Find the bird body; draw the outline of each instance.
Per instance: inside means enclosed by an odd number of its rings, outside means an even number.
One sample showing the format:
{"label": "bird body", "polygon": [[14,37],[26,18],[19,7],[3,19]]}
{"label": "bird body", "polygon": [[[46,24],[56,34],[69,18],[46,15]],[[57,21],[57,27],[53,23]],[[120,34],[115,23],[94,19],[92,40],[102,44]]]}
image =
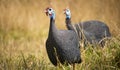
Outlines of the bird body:
{"label": "bird body", "polygon": [[65,11],[66,18],[65,23],[66,21],[66,26],[68,30],[73,30],[77,32],[75,33],[77,33],[79,37],[79,41],[81,41],[82,37],[82,35],[84,35],[87,41],[92,44],[97,43],[99,43],[102,39],[106,37],[110,37],[111,36],[108,26],[104,23],[100,21],[94,20],[89,21],[81,22],[77,24],[72,25],[71,22],[71,14],[69,9],[67,9],[63,10]]}
{"label": "bird body", "polygon": [[[107,25],[100,21],[97,21],[97,20],[85,21],[85,22],[82,22],[78,24],[75,24],[76,30],[80,32],[80,29],[83,29],[83,33],[84,33],[84,35],[86,36],[86,39],[88,39],[89,42],[92,43],[93,41],[98,42],[101,41],[101,40],[106,37],[110,37],[111,35],[109,29]],[[80,26],[78,27],[78,26]],[[80,27],[80,28],[79,28]],[[89,37],[89,38],[88,37]]]}
{"label": "bird body", "polygon": [[[50,22],[49,33],[48,38],[46,42],[46,48],[48,56],[53,65],[57,66],[57,64],[58,60],[62,63],[63,64],[67,63],[68,64],[72,64],[79,63],[81,62],[80,51],[79,46],[79,42],[77,34],[75,34],[75,32],[71,30],[58,30],[55,25],[55,19],[54,17],[50,17]],[[49,8],[46,10],[49,11],[53,9]],[[54,14],[54,13],[55,12],[51,13]],[[49,14],[50,16],[52,15],[50,14]],[[47,13],[49,13],[48,11]],[[57,61],[57,57],[58,59]]]}

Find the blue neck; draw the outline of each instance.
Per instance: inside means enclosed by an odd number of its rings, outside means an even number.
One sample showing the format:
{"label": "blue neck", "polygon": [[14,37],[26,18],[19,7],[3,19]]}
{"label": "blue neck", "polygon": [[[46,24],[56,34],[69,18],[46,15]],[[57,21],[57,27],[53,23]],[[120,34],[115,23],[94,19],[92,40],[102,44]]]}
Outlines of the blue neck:
{"label": "blue neck", "polygon": [[53,14],[50,16],[50,18],[55,19],[55,13],[51,13]]}
{"label": "blue neck", "polygon": [[66,15],[66,18],[69,19],[72,17],[70,15]]}

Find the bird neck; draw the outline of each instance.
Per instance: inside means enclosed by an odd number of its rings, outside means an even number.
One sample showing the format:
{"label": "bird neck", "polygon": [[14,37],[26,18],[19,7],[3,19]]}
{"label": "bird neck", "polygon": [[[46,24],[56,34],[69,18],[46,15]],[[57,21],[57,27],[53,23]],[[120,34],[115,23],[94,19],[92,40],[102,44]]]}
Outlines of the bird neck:
{"label": "bird neck", "polygon": [[55,12],[52,12],[52,14],[50,16],[51,19],[55,19]]}
{"label": "bird neck", "polygon": [[56,34],[57,33],[57,29],[55,25],[55,19],[54,18],[50,18],[50,23],[49,32],[49,36],[51,36],[52,34],[52,36]]}
{"label": "bird neck", "polygon": [[71,15],[67,15],[66,13],[66,18],[71,19]]}
{"label": "bird neck", "polygon": [[66,18],[66,22],[65,20],[66,24],[66,26],[68,30],[74,30],[74,28],[72,24],[71,23],[71,18]]}
{"label": "bird neck", "polygon": [[71,18],[66,18],[66,24],[71,24]]}

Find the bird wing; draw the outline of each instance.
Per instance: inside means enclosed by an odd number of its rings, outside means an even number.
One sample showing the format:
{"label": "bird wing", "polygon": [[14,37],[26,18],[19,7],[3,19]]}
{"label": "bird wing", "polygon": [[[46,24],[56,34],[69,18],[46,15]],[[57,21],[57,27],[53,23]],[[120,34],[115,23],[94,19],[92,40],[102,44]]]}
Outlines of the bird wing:
{"label": "bird wing", "polygon": [[65,49],[66,47],[66,49],[70,47],[72,48],[76,48],[77,47],[79,43],[77,35],[73,30],[60,30],[59,35],[59,37],[55,40],[59,43],[58,44],[62,45],[61,44],[63,45],[60,47]]}
{"label": "bird wing", "polygon": [[46,49],[49,59],[52,63],[53,65],[57,66],[57,62],[56,53],[54,47],[51,43],[51,42],[47,40],[46,43]]}

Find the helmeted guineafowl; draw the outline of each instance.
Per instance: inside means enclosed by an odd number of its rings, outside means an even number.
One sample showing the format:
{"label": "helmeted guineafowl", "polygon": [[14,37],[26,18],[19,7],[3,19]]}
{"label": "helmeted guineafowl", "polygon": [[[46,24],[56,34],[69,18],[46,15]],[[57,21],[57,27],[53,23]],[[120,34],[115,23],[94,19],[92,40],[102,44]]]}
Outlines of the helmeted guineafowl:
{"label": "helmeted guineafowl", "polygon": [[72,25],[71,22],[71,13],[69,9],[65,9],[64,12],[64,13],[66,16],[65,20],[66,26],[68,30],[72,30],[76,31],[79,37],[80,42],[83,36],[83,34],[86,40],[87,41],[92,44],[97,43],[102,45],[102,46],[105,44],[102,44],[101,40],[106,37],[110,37],[111,35],[111,34],[107,25],[104,23],[100,21],[93,20],[89,21],[81,22],[78,24],[76,24]]}
{"label": "helmeted guineafowl", "polygon": [[46,12],[46,16],[47,14],[50,18],[50,24],[48,37],[46,43],[46,50],[49,58],[53,65],[57,66],[58,60],[63,64],[73,64],[73,70],[75,67],[74,68],[75,64],[76,63],[81,63],[80,51],[79,46],[79,42],[77,34],[74,34],[76,33],[72,30],[58,30],[55,25],[55,11],[51,8],[47,8],[45,12]]}

